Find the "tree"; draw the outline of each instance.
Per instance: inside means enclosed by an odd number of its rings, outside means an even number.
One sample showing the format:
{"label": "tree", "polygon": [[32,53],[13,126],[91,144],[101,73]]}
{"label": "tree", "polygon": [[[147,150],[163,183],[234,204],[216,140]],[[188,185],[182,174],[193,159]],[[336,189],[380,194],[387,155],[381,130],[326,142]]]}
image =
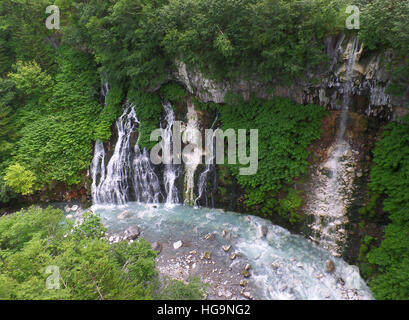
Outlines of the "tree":
{"label": "tree", "polygon": [[15,71],[16,72],[10,72],[9,75],[10,79],[14,82],[16,89],[26,98],[30,101],[34,101],[40,104],[45,103],[48,99],[52,91],[53,81],[50,75],[43,71],[42,71],[40,66],[34,61],[26,62],[19,61],[13,66]]}
{"label": "tree", "polygon": [[11,80],[7,79],[0,78],[0,173],[3,171],[5,162],[8,158],[12,149],[15,136],[15,128],[13,124],[13,117],[14,111],[11,104],[13,102],[15,95],[13,83]]}
{"label": "tree", "polygon": [[8,186],[16,192],[24,195],[28,195],[33,193],[35,187],[36,179],[35,175],[31,171],[27,170],[19,164],[17,163],[7,168],[4,178],[6,185]]}

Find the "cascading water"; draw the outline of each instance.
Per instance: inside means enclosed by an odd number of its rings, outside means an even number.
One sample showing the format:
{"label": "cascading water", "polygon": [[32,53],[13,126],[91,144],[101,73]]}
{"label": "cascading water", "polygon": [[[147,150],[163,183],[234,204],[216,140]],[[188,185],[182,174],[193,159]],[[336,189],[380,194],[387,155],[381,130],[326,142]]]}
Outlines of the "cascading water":
{"label": "cascading water", "polygon": [[307,212],[315,217],[315,221],[310,226],[314,233],[312,239],[335,256],[339,256],[346,239],[344,226],[347,222],[347,210],[352,193],[352,180],[348,176],[352,171],[354,163],[353,152],[345,137],[346,126],[348,118],[348,112],[352,95],[354,67],[358,51],[358,39],[356,38],[348,44],[346,60],[345,82],[343,84],[343,96],[339,121],[339,126],[334,146],[330,150],[329,160],[321,167],[321,172],[317,173],[317,178],[314,182],[314,192],[309,195]]}
{"label": "cascading water", "polygon": [[[130,173],[131,165],[131,148],[130,141],[131,135],[139,122],[136,116],[135,110],[132,105],[126,105],[123,113],[116,122],[116,126],[118,135],[118,140],[115,146],[114,152],[107,165],[105,179],[101,179],[93,193],[97,194],[96,199],[99,199],[101,203],[120,204],[124,204],[130,200],[130,181],[131,177]],[[98,168],[92,168],[91,172],[95,173]]]}
{"label": "cascading water", "polygon": [[[212,187],[214,192],[217,187],[217,178],[215,173],[216,167],[214,162],[216,154],[215,145],[215,139],[217,131],[214,131],[211,137],[211,141],[209,141],[210,145],[206,147],[206,165],[204,171],[200,174],[198,182],[198,195],[194,203],[195,206],[198,206],[198,201],[204,198],[206,207],[209,207],[209,177],[213,175],[213,183]],[[214,203],[213,192],[210,192],[211,207],[214,207]],[[214,127],[218,119],[218,114],[217,114],[212,124],[210,129],[214,129]]]}
{"label": "cascading water", "polygon": [[123,204],[134,200],[149,203],[159,203],[161,195],[160,183],[158,178],[151,163],[147,150],[141,151],[137,143],[132,149],[132,138],[140,121],[137,118],[134,106],[129,103],[125,104],[123,113],[116,122],[117,134],[118,137],[113,154],[106,166],[106,151],[102,142],[97,141],[95,146],[94,157],[91,166],[91,174],[93,181],[91,191],[94,204]]}
{"label": "cascading water", "polygon": [[167,154],[170,158],[165,165],[163,176],[163,180],[166,193],[166,197],[165,202],[168,204],[172,204],[179,203],[178,189],[177,188],[176,182],[181,170],[181,166],[177,164],[170,163],[173,158],[173,136],[172,132],[173,126],[175,122],[175,115],[172,107],[170,103],[164,103],[163,106],[165,111],[165,115],[166,127],[164,128],[163,143],[164,149],[167,150]]}
{"label": "cascading water", "polygon": [[186,127],[183,134],[183,142],[188,143],[191,148],[186,151],[186,147],[183,154],[185,166],[184,187],[184,203],[188,205],[193,205],[195,198],[194,192],[195,174],[197,168],[201,160],[202,153],[201,146],[201,136],[198,130],[199,125],[197,112],[195,111],[193,103],[189,103],[188,106],[187,118],[187,122]]}
{"label": "cascading water", "polygon": [[153,168],[152,164],[150,160],[149,154],[146,148],[142,152],[137,144],[135,146],[135,154],[132,166],[133,172],[133,184],[135,196],[137,202],[150,203],[159,203],[161,195],[160,182]]}

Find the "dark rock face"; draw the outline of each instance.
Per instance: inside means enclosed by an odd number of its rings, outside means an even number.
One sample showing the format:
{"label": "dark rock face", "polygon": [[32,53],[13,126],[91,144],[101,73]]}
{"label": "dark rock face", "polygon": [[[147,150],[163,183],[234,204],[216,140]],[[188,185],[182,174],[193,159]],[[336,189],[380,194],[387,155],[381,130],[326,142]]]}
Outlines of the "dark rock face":
{"label": "dark rock face", "polygon": [[[177,70],[170,78],[184,84],[188,91],[206,102],[224,103],[226,93],[230,91],[240,94],[247,100],[252,94],[258,97],[267,99],[276,96],[287,97],[300,104],[320,104],[330,110],[338,110],[344,94],[342,84],[345,80],[346,66],[345,62],[348,57],[348,51],[354,39],[348,38],[342,34],[325,38],[325,49],[329,59],[329,65],[307,71],[304,79],[298,79],[290,86],[282,85],[279,80],[269,83],[264,83],[258,80],[256,75],[250,80],[239,80],[232,82],[226,81],[218,82],[205,78],[198,70],[190,69],[182,62],[176,62]],[[383,53],[370,53],[365,51],[362,45],[356,61],[353,67],[356,80],[352,91],[353,97],[351,111],[365,114],[369,116],[390,120],[399,115],[408,113],[409,103],[409,89],[401,96],[391,96],[385,92],[392,80],[392,72],[387,67],[388,62],[398,61],[393,52],[389,50]]]}

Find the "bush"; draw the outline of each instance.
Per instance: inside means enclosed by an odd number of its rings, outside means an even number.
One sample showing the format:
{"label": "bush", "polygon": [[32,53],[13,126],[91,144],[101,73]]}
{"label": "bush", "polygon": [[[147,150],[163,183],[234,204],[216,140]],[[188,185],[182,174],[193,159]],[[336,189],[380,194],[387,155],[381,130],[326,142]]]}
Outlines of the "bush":
{"label": "bush", "polygon": [[33,193],[35,187],[36,179],[35,175],[31,171],[27,170],[19,164],[17,163],[8,168],[4,177],[5,183],[10,188],[14,191],[23,195],[28,195]]}

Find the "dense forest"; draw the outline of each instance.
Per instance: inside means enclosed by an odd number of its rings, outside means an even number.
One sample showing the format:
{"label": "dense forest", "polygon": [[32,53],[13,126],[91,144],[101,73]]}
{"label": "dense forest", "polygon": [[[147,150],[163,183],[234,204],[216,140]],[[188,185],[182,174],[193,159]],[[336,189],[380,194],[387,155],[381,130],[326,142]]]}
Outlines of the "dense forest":
{"label": "dense forest", "polygon": [[[393,96],[403,95],[409,84],[409,1],[403,0],[278,0],[54,0],[60,11],[60,29],[46,29],[47,8],[51,3],[46,0],[1,0],[0,5],[0,207],[12,207],[21,202],[31,203],[60,184],[69,188],[90,183],[85,177],[92,160],[94,141],[110,141],[112,128],[121,111],[123,101],[133,101],[141,120],[140,147],[152,148],[148,134],[159,125],[163,99],[179,104],[188,94],[184,88],[168,81],[179,60],[214,81],[252,80],[267,84],[279,82],[287,86],[330,63],[324,48],[324,37],[341,33],[358,36],[368,52],[393,51],[400,62],[389,66],[393,73],[393,81],[387,91]],[[60,224],[62,211],[33,207],[0,218],[0,299],[113,299],[202,298],[204,289],[197,279],[186,285],[174,281],[164,288],[159,283],[154,261],[156,254],[144,239],[128,245],[122,242],[112,246],[103,239],[104,228],[96,216],[89,216],[81,226]],[[321,137],[321,122],[327,112],[323,107],[312,104],[302,106],[286,98],[264,100],[254,97],[246,101],[232,94],[224,104],[197,102],[201,109],[218,111],[223,128],[260,128],[259,173],[254,176],[239,176],[237,164],[224,167],[226,179],[235,179],[246,194],[245,206],[256,207],[261,216],[279,215],[289,223],[297,223],[301,218],[297,213],[302,201],[298,191],[292,188],[293,180],[306,174],[308,169],[308,146]],[[407,115],[378,129],[383,134],[373,150],[367,189],[370,196],[367,204],[360,209],[362,223],[377,221],[377,214],[387,215],[388,223],[380,240],[369,234],[362,238],[360,261],[361,273],[368,280],[375,299],[409,299],[409,119]],[[55,264],[65,267],[63,290],[47,291],[43,285],[45,267]],[[351,4],[357,5],[361,11],[359,31],[345,29],[346,7]],[[102,107],[101,83],[110,83],[106,106]],[[90,269],[89,274],[77,271]],[[124,273],[124,263],[130,270]]]}

